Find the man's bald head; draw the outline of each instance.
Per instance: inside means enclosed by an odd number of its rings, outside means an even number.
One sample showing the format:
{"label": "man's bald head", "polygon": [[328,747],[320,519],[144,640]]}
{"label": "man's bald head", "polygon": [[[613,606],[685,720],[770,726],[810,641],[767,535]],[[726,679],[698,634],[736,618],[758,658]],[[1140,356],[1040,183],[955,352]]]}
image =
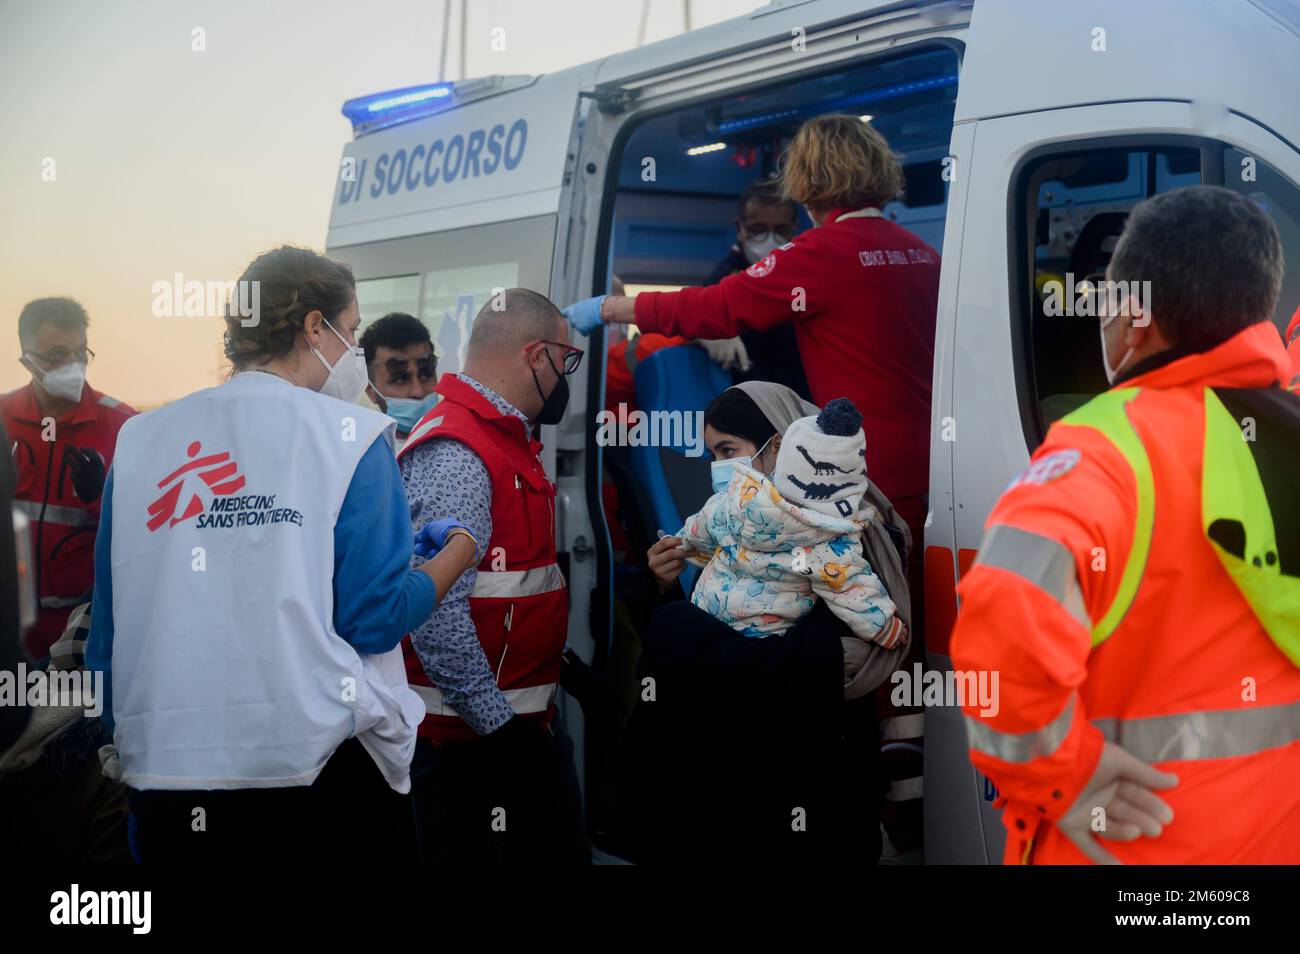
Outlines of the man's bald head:
{"label": "man's bald head", "polygon": [[564,340],[567,323],[559,310],[546,296],[525,288],[511,288],[497,295],[493,295],[475,317],[468,346],[466,363],[467,367],[493,361],[500,356],[517,352],[529,343],[540,340]]}

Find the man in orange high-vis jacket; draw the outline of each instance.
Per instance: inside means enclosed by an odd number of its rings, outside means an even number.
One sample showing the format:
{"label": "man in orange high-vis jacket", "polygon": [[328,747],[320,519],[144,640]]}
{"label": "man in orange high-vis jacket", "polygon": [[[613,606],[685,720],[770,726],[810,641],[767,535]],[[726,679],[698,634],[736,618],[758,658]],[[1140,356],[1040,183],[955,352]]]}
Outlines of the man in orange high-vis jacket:
{"label": "man in orange high-vis jacket", "polygon": [[1000,789],[1009,863],[1297,863],[1300,855],[1300,633],[1241,582],[1242,574],[1290,573],[1293,593],[1298,532],[1269,522],[1268,502],[1293,493],[1294,456],[1285,458],[1281,495],[1267,466],[1258,469],[1264,519],[1205,522],[1234,503],[1224,484],[1258,456],[1277,453],[1276,439],[1256,441],[1243,419],[1223,410],[1238,395],[1262,395],[1285,404],[1296,399],[1279,388],[1291,375],[1288,357],[1270,321],[1282,275],[1282,251],[1276,227],[1254,203],[1224,188],[1200,186],[1159,195],[1134,207],[1106,273],[1110,283],[1151,281],[1149,295],[1099,289],[1103,362],[1114,387],[1053,426],[1027,469],[1011,483],[989,517],[980,554],[959,588],[962,606],[951,646],[955,669],[999,674],[999,694],[992,707],[964,706],[972,760]]}

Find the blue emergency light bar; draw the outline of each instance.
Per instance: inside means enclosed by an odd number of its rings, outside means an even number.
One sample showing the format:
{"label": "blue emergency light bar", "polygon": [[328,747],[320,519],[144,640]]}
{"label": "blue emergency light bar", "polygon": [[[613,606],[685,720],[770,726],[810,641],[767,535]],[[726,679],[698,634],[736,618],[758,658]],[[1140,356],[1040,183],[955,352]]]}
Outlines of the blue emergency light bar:
{"label": "blue emergency light bar", "polygon": [[342,114],[352,122],[354,133],[359,136],[376,129],[412,120],[447,108],[454,98],[454,83],[438,83],[392,90],[351,99],[343,104]]}
{"label": "blue emergency light bar", "polygon": [[436,114],[497,93],[526,86],[535,81],[537,77],[526,75],[493,75],[482,77],[408,87],[376,93],[348,100],[342,107],[342,114],[352,122],[354,137],[358,138],[369,133]]}

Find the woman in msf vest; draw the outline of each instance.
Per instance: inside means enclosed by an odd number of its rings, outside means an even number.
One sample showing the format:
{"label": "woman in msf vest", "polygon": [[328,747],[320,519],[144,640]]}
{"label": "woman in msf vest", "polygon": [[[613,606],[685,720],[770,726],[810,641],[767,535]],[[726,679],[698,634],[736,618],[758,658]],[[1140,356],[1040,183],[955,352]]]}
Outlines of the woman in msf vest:
{"label": "woman in msf vest", "polygon": [[463,534],[449,535],[440,555],[413,570],[411,526],[393,450],[394,421],[355,404],[367,381],[363,352],[355,343],[360,314],[350,269],[307,250],[283,247],[259,256],[242,275],[226,313],[225,351],[234,368],[230,379],[139,416],[123,431],[106,487],[95,556],[97,576],[87,662],[104,675],[103,717],[113,731],[116,752],[105,767],[128,785],[137,854],[144,861],[245,859],[277,850],[301,858],[339,850],[414,850],[405,832],[376,826],[411,816],[399,794],[409,791],[409,764],[423,705],[405,684],[398,645],[403,634],[424,621],[456,578],[476,560],[476,544]]}

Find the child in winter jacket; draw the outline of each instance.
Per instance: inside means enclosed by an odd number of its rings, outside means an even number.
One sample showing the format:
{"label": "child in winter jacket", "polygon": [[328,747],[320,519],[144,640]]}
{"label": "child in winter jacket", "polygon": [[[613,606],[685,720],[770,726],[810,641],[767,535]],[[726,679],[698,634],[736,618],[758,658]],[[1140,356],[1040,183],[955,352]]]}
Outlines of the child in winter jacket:
{"label": "child in winter jacket", "polygon": [[737,461],[728,487],[710,498],[677,534],[692,563],[705,566],[692,595],[692,603],[747,636],[760,637],[782,633],[811,611],[820,596],[859,638],[892,648],[908,638],[907,629],[896,614],[896,608],[864,556],[860,534],[864,525],[859,513],[866,487],[865,439],[860,426],[862,418],[853,403],[841,397],[830,402],[819,415],[794,421],[783,436],[772,479]]}

